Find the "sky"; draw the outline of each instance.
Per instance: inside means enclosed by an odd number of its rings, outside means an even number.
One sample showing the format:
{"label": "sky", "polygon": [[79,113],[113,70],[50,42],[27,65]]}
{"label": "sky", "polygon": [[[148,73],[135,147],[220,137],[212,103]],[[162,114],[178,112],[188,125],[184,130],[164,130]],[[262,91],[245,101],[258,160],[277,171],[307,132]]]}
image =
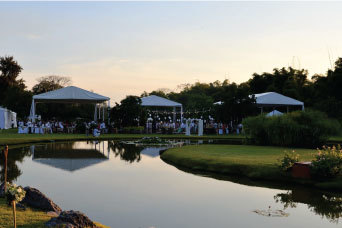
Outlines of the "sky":
{"label": "sky", "polygon": [[58,75],[71,77],[73,85],[111,97],[112,103],[118,102],[127,95],[139,95],[143,92],[166,88],[176,92],[179,85],[187,83],[221,81],[228,79],[232,82],[241,83],[251,78],[253,73],[271,72],[273,68],[287,67],[306,68],[311,76],[316,73],[324,74],[342,53],[342,2],[0,2],[0,56],[12,55],[24,69],[21,74],[30,90],[35,83],[37,78],[48,75]]}

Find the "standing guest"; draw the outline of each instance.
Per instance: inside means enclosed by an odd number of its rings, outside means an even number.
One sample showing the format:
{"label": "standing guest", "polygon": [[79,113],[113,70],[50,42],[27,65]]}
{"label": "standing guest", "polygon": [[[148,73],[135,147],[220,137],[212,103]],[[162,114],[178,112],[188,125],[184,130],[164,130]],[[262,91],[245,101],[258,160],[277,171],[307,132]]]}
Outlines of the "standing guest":
{"label": "standing guest", "polygon": [[59,120],[58,126],[61,132],[64,132],[64,127],[62,122],[60,121]]}
{"label": "standing guest", "polygon": [[48,121],[45,125],[45,129],[46,133],[52,134],[52,130],[50,122]]}
{"label": "standing guest", "polygon": [[104,122],[103,121],[100,125],[100,128],[101,134],[104,134],[106,129],[106,126]]}
{"label": "standing guest", "polygon": [[86,122],[84,123],[85,125],[85,132],[86,136],[89,136],[90,125],[91,124]]}

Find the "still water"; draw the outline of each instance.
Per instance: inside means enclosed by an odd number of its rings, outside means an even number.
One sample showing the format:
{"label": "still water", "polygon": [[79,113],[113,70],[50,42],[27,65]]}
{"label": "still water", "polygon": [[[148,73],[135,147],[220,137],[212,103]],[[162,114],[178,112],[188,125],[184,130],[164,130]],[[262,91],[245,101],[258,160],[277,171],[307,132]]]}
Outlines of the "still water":
{"label": "still water", "polygon": [[[339,217],[342,216],[342,195],[312,191],[300,188],[268,187],[259,183],[242,182],[222,180],[184,172],[162,161],[159,157],[159,151],[166,148],[145,148],[132,145],[125,145],[114,141],[104,142],[75,142],[42,144],[13,149],[9,150],[9,178],[22,186],[31,186],[37,188],[51,198],[64,210],[78,210],[83,212],[92,219],[114,228],[202,228],[224,228],[228,227],[241,228],[252,227],[256,228],[275,227],[279,228],[298,227],[340,227]],[[253,210],[265,210],[270,207],[274,210],[280,209],[289,214],[289,217],[270,217],[257,214]]]}

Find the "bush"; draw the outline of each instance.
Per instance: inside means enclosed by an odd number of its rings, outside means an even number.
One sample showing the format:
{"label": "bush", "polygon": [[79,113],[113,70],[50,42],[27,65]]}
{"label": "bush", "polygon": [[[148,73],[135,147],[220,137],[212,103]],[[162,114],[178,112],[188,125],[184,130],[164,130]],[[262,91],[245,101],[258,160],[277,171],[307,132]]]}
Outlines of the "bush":
{"label": "bush", "polygon": [[124,127],[123,129],[123,133],[138,134],[143,133],[144,129],[144,127],[142,126],[131,126],[129,127]]}
{"label": "bush", "polygon": [[342,150],[340,145],[337,146],[339,147],[332,146],[334,147],[327,147],[323,146],[323,149],[318,151],[317,155],[315,156],[315,160],[312,161],[312,173],[315,177],[322,178],[331,178],[341,174],[342,172]]}
{"label": "bush", "polygon": [[278,116],[268,117],[265,115],[261,115],[254,117],[249,117],[243,120],[244,129],[247,139],[256,144],[263,145],[290,146],[308,147],[311,148],[323,145],[331,135],[336,134],[339,130],[340,126],[338,121],[328,118],[323,112],[308,110],[306,111],[298,111],[285,114]]}
{"label": "bush", "polygon": [[280,168],[284,171],[289,171],[292,167],[294,164],[294,163],[299,161],[299,154],[298,154],[294,151],[290,152],[286,152],[286,150],[284,156],[280,161]]}

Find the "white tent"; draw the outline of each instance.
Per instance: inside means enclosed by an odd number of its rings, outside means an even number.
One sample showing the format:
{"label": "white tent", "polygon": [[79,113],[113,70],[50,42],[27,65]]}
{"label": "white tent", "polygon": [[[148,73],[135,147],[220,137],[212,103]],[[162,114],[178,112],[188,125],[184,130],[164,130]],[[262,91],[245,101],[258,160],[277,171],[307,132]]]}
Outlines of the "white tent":
{"label": "white tent", "polygon": [[16,118],[17,114],[16,113],[9,110],[5,108],[0,107],[0,129],[8,129],[13,127],[16,128],[17,126],[17,122]]}
{"label": "white tent", "polygon": [[[34,121],[36,117],[36,104],[39,103],[90,103],[95,104],[95,108],[94,119],[95,121],[97,118],[97,104],[102,102],[108,101],[108,107],[110,107],[110,98],[89,91],[73,86],[70,86],[63,88],[45,93],[40,94],[33,96],[31,108],[30,113],[30,118]],[[99,119],[101,116],[101,112],[99,108]],[[104,118],[104,109],[103,111],[103,120]]]}
{"label": "white tent", "polygon": [[272,116],[276,116],[283,115],[283,113],[278,111],[279,110],[274,110],[270,112],[265,116],[271,117]]}
{"label": "white tent", "polygon": [[257,106],[261,108],[261,109],[264,107],[271,107],[288,106],[286,107],[293,106],[301,106],[303,111],[304,109],[304,103],[300,101],[294,99],[275,92],[265,92],[267,93],[254,94],[256,101]]}
{"label": "white tent", "polygon": [[174,123],[175,121],[176,108],[180,108],[181,119],[182,121],[183,111],[182,104],[174,101],[169,100],[165,98],[154,95],[149,95],[151,96],[143,97],[141,98],[142,104],[141,102],[141,106],[150,107],[173,107],[174,117]]}

